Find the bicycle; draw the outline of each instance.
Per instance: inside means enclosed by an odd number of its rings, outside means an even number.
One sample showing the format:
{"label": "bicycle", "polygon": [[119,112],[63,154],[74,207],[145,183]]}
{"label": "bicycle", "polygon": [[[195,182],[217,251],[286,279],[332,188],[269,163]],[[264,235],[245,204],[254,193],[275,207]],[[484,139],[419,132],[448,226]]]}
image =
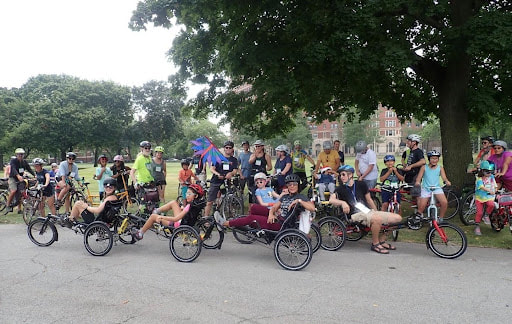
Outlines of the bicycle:
{"label": "bicycle", "polygon": [[82,200],[80,201],[88,202],[88,200],[84,192],[85,188],[78,188],[75,184],[75,182],[79,184],[79,181],[74,179],[70,179],[68,183],[70,187],[68,192],[66,194],[60,202],[57,198],[54,205],[57,210],[58,210],[63,206],[65,201],[69,196],[70,202],[70,206],[73,206],[76,202]]}
{"label": "bicycle", "polygon": [[129,171],[125,171],[120,174],[122,180],[124,189],[116,194],[118,200],[123,201],[122,208],[123,213],[131,213],[135,214],[139,213],[140,208],[140,204],[139,200],[135,196],[135,191],[133,186],[128,187],[126,183],[124,175],[129,174]]}
{"label": "bicycle", "polygon": [[[13,208],[17,206],[21,203],[28,198],[27,188],[37,185],[37,181],[35,178],[23,176],[23,180],[17,182],[17,189],[15,194],[9,206],[7,202],[9,194],[9,190],[5,190],[0,196],[1,210],[5,210],[8,207]],[[9,208],[4,212],[4,216],[9,213]]]}
{"label": "bicycle", "polygon": [[27,189],[27,198],[23,202],[23,219],[26,225],[29,225],[30,222],[36,218],[41,216],[39,208],[42,202],[43,192],[44,188],[40,185],[38,185],[34,188]]}
{"label": "bicycle", "polygon": [[213,211],[212,215],[206,215],[211,217],[216,210],[221,213],[227,221],[239,215],[243,214],[244,208],[242,198],[240,198],[240,193],[236,191],[234,187],[233,182],[228,179],[224,179],[219,191],[220,195],[215,200],[213,203]]}
{"label": "bicycle", "polygon": [[511,191],[506,193],[497,194],[496,199],[495,208],[493,212],[489,216],[491,223],[491,228],[496,232],[500,232],[505,226],[509,225],[512,234],[512,195]]}

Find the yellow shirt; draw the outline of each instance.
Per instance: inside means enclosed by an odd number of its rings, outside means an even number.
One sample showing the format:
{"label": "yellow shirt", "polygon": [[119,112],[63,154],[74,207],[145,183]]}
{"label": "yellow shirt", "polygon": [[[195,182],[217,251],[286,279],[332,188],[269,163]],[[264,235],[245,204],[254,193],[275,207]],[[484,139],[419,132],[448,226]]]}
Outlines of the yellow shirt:
{"label": "yellow shirt", "polygon": [[332,170],[336,171],[336,167],[337,165],[336,160],[338,159],[339,161],[339,156],[337,152],[335,150],[331,150],[329,154],[326,154],[325,151],[320,152],[318,156],[318,161],[320,161],[321,168],[322,167],[331,167]]}

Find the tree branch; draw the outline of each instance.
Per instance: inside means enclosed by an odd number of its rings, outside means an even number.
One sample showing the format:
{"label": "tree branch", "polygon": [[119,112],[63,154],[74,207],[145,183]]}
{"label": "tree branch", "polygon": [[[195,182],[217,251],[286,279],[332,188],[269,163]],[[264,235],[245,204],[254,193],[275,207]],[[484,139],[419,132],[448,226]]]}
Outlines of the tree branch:
{"label": "tree branch", "polygon": [[411,69],[413,69],[417,75],[428,81],[434,88],[439,89],[444,72],[444,68],[437,62],[433,60],[425,58],[415,54],[418,60],[415,64],[411,65]]}

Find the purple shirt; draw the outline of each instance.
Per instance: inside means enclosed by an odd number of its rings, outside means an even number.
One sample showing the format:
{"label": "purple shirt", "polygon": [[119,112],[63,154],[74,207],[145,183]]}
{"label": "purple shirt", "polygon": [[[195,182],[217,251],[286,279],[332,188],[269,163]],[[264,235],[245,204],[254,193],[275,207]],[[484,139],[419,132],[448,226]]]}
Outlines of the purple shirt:
{"label": "purple shirt", "polygon": [[[495,168],[496,172],[500,172],[502,170],[504,162],[508,157],[512,157],[512,152],[510,151],[504,151],[501,156],[502,157],[495,155],[497,154],[491,155],[488,159],[488,161],[492,162],[495,164]],[[512,179],[512,165],[509,165],[509,166],[506,173],[503,177],[505,179]]]}

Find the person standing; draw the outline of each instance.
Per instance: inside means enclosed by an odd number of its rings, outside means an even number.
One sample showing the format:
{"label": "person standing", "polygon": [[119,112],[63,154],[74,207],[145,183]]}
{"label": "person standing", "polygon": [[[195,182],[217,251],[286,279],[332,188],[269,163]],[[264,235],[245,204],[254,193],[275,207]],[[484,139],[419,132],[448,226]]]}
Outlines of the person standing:
{"label": "person standing", "polygon": [[287,175],[292,174],[292,161],[288,153],[288,149],[286,145],[280,145],[275,149],[277,157],[275,164],[274,173],[277,177],[278,184],[277,193],[281,193],[282,189],[285,188],[285,179]]}
{"label": "person standing", "polygon": [[154,179],[151,173],[151,165],[152,161],[150,153],[151,153],[151,143],[147,141],[142,141],[140,144],[141,152],[137,157],[130,171],[130,176],[135,183],[136,187],[138,185],[150,184],[154,182]]}
{"label": "person standing", "polygon": [[293,173],[299,176],[301,180],[299,187],[299,193],[305,188],[307,182],[307,178],[305,164],[306,158],[314,167],[315,163],[314,160],[308,155],[306,151],[301,148],[301,141],[297,139],[294,143],[294,149],[290,156],[292,160],[292,165]]}
{"label": "person standing", "polygon": [[334,150],[337,151],[340,159],[340,164],[341,166],[345,164],[344,162],[345,158],[344,156],[344,152],[340,150],[340,142],[339,140],[335,140],[334,143]]}
{"label": "person standing", "polygon": [[364,181],[367,185],[368,189],[372,189],[376,186],[378,175],[378,171],[376,153],[370,149],[365,141],[360,140],[356,143],[355,148],[356,153],[355,164],[355,168],[357,176],[359,181]]}
{"label": "person standing", "polygon": [[260,140],[256,140],[253,145],[254,145],[254,152],[250,155],[249,161],[251,169],[251,174],[248,183],[248,187],[250,192],[249,199],[249,203],[255,203],[257,202],[254,195],[256,188],[254,181],[254,174],[261,172],[268,176],[268,171],[272,170],[271,157],[265,153],[265,146],[264,142]]}
{"label": "person standing", "polygon": [[109,178],[113,176],[112,170],[107,167],[107,165],[108,159],[106,155],[103,154],[99,156],[98,161],[100,164],[96,169],[94,179],[98,181],[99,195],[100,202],[102,199],[103,201],[104,193],[104,188],[103,183],[106,178]]}
{"label": "person standing", "polygon": [[412,185],[415,181],[421,167],[426,164],[423,151],[418,147],[421,140],[421,136],[414,134],[410,134],[407,138],[407,146],[409,147],[410,151],[407,157],[407,161],[403,170],[405,173],[405,182]]}
{"label": "person standing", "polygon": [[250,152],[249,147],[249,142],[247,141],[243,141],[242,144],[243,151],[238,155],[238,161],[240,168],[241,172],[240,173],[240,188],[242,192],[242,194],[247,183],[248,186],[248,179],[250,178],[251,172],[251,166],[249,162],[250,157],[252,153]]}
{"label": "person standing", "polygon": [[110,168],[112,172],[112,178],[116,180],[117,185],[116,185],[118,192],[123,192],[125,189],[125,183],[127,187],[128,186],[128,182],[129,176],[126,172],[131,170],[131,168],[127,166],[125,166],[124,161],[124,159],[122,155],[116,155],[113,160],[114,160],[114,165]]}
{"label": "person standing", "polygon": [[46,202],[52,214],[52,215],[56,215],[56,209],[54,203],[55,196],[54,187],[51,182],[50,171],[43,168],[44,161],[40,158],[34,158],[33,163],[35,169],[36,177],[38,184],[43,187],[41,201],[38,206],[39,207],[40,215],[45,218],[45,204]]}
{"label": "person standing", "polygon": [[164,149],[161,145],[154,148],[154,157],[152,158],[151,171],[153,177],[158,191],[160,202],[163,203],[165,202],[164,195],[165,197],[166,177],[166,164],[163,158]]}
{"label": "person standing", "polygon": [[338,153],[332,150],[332,143],[329,141],[324,141],[323,144],[323,151],[319,153],[317,161],[315,168],[314,173],[317,174],[320,168],[330,167],[333,170],[337,170],[340,166],[340,159]]}

